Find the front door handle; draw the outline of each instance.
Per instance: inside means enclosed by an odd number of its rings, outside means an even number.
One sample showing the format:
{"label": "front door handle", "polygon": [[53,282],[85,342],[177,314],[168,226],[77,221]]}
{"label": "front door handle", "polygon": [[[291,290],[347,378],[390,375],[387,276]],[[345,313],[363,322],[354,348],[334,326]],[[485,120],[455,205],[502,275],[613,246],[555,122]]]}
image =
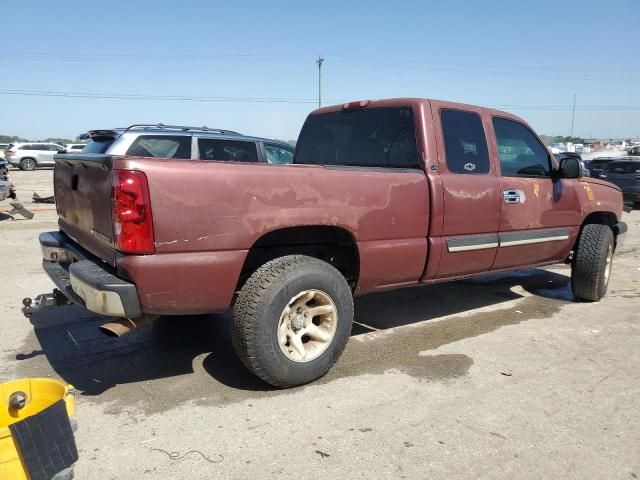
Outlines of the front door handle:
{"label": "front door handle", "polygon": [[504,190],[503,193],[503,198],[506,204],[515,204],[520,203],[520,193],[516,190]]}

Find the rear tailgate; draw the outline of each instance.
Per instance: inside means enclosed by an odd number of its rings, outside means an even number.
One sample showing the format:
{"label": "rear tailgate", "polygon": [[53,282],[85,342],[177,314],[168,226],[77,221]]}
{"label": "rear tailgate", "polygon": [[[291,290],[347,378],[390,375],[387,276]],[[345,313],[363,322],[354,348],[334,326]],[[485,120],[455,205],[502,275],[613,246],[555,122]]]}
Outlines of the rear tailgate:
{"label": "rear tailgate", "polygon": [[115,266],[116,251],[113,245],[114,233],[111,198],[113,157],[105,154],[60,154],[55,156],[54,189],[60,229],[72,238],[81,246],[111,265]]}

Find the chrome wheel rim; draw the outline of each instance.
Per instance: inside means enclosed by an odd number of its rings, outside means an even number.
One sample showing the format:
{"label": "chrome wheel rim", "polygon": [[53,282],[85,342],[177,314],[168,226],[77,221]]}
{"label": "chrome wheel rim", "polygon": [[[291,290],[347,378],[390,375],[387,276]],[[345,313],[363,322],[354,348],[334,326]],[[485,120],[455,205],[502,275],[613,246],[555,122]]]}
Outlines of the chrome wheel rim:
{"label": "chrome wheel rim", "polygon": [[609,285],[608,284],[609,279],[612,266],[613,250],[612,244],[608,246],[608,247],[605,266],[604,278],[605,286]]}
{"label": "chrome wheel rim", "polygon": [[332,342],[337,329],[338,317],[336,305],[328,294],[320,290],[311,289],[303,291],[291,298],[281,314],[278,325],[278,343],[282,352],[288,360],[300,363],[309,362],[317,358],[325,352]]}
{"label": "chrome wheel rim", "polygon": [[25,160],[24,161],[24,168],[27,170],[32,170],[34,165],[34,164],[33,160],[29,159]]}

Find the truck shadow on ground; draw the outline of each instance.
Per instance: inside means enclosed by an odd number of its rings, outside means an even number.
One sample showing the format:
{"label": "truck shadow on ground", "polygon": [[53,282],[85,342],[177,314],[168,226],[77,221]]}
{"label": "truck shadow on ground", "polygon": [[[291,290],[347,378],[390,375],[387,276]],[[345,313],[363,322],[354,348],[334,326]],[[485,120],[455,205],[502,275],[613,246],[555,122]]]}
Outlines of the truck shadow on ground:
{"label": "truck shadow on ground", "polygon": [[[162,317],[152,324],[121,338],[109,338],[100,333],[97,327],[106,321],[105,317],[95,316],[75,305],[41,310],[33,319],[34,334],[14,357],[19,363],[18,372],[29,376],[50,374],[50,368],[86,396],[102,396],[106,400],[115,400],[112,395],[103,395],[117,385],[145,382],[145,391],[151,395],[176,396],[175,401],[203,397],[235,398],[234,391],[273,392],[272,388],[255,377],[244,368],[232,349],[230,337],[230,314],[187,317]],[[484,334],[506,325],[510,325],[534,318],[547,318],[572,298],[567,275],[535,269],[521,272],[483,277],[478,279],[371,295],[356,300],[356,315],[352,338],[343,357],[323,381],[331,381],[341,377],[382,372],[395,369],[423,377],[436,378],[465,374],[473,361],[464,355],[444,356],[440,366],[436,358],[422,353],[459,340]],[[387,329],[414,324],[411,328],[397,330],[387,335],[377,335]],[[137,387],[134,396],[139,399],[142,395]]]}

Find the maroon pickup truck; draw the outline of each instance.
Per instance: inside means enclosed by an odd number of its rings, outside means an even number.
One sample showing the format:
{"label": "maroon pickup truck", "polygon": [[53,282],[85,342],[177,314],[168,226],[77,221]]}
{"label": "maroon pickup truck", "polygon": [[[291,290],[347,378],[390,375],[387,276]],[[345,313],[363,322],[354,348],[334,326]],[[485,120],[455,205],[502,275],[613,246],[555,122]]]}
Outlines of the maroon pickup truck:
{"label": "maroon pickup truck", "polygon": [[[103,328],[108,333],[120,335],[159,315],[199,314],[233,309],[232,339],[239,357],[254,374],[278,388],[308,383],[325,374],[341,355],[351,332],[354,295],[454,280],[484,274],[566,262],[572,264],[572,286],[576,299],[598,301],[606,292],[614,252],[625,236],[626,224],[620,221],[623,208],[621,191],[611,183],[583,176],[582,163],[572,158],[557,162],[525,121],[509,113],[480,107],[440,101],[413,98],[355,102],[312,111],[303,125],[292,164],[272,164],[245,156],[240,145],[216,149],[209,144],[218,133],[202,130],[159,131],[148,129],[92,131],[93,141],[83,153],[57,155],[54,179],[60,231],[40,234],[45,269],[59,290],[39,299],[39,304],[75,302],[96,313],[116,317]],[[233,143],[233,131],[225,139]]]}

